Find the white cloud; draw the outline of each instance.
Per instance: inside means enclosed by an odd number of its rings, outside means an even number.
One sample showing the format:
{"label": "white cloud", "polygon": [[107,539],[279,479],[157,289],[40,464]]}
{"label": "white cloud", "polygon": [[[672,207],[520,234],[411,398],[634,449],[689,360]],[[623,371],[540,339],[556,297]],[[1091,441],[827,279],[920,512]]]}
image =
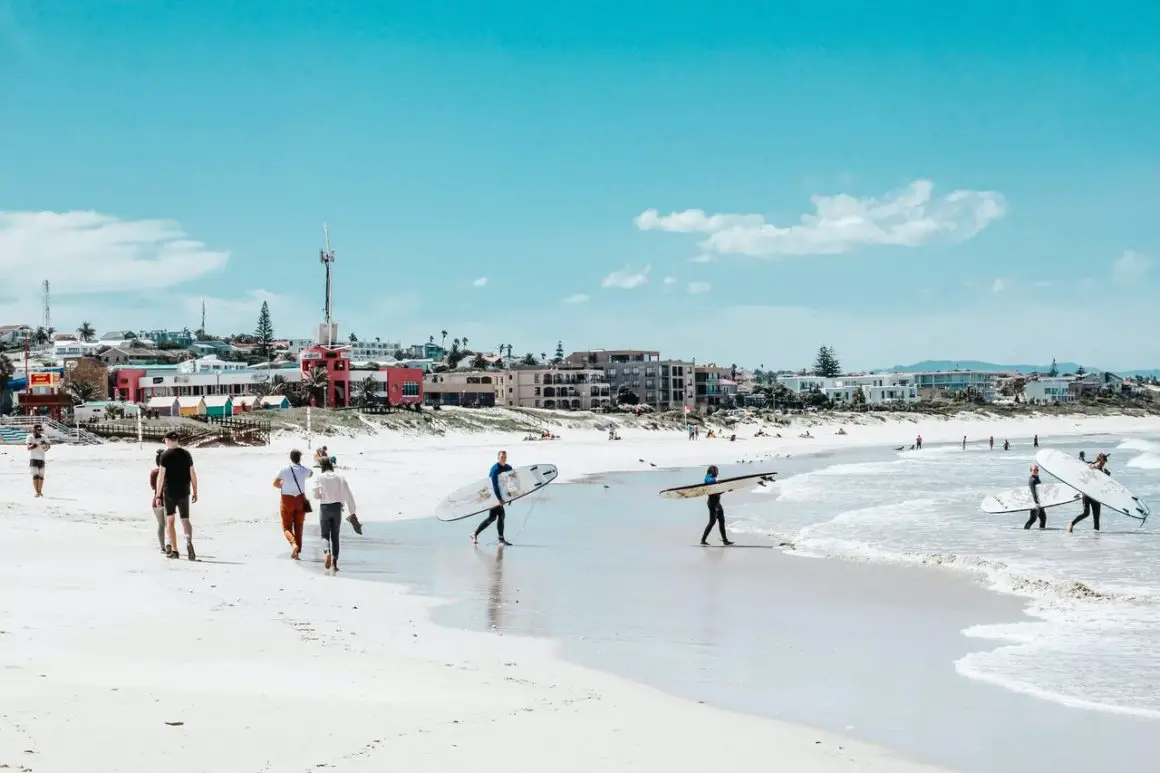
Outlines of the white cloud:
{"label": "white cloud", "polygon": [[581,293],[575,293],[577,294],[570,295],[562,299],[561,302],[567,304],[580,304],[588,302],[590,299],[588,295]]}
{"label": "white cloud", "polygon": [[996,278],[992,284],[991,289],[993,293],[999,293],[1009,288],[1009,284],[1008,281],[1002,278]]}
{"label": "white cloud", "polygon": [[957,190],[941,198],[933,198],[933,182],[918,179],[906,187],[881,198],[859,198],[845,194],[811,197],[816,213],[803,215],[797,225],[779,226],[768,223],[758,214],[706,214],[703,210],[693,209],[661,216],[654,208],[643,212],[634,220],[638,229],[707,234],[701,246],[706,253],[735,254],[766,258],[788,255],[843,254],[863,246],[880,245],[915,247],[942,240],[965,241],[1005,214],[1008,208],[1002,195],[994,191]]}
{"label": "white cloud", "polygon": [[708,253],[703,253],[691,259],[691,262],[698,263],[707,263],[715,261],[717,258],[716,256]]}
{"label": "white cloud", "polygon": [[1148,257],[1136,251],[1127,250],[1113,263],[1113,276],[1117,281],[1128,283],[1141,280],[1148,274],[1153,261]]}
{"label": "white cloud", "polygon": [[479,288],[485,287],[489,281],[487,277],[479,277],[472,282],[472,286]]}
{"label": "white cloud", "polygon": [[699,294],[707,292],[711,289],[711,284],[707,282],[690,282],[688,285],[688,292],[692,294]]}
{"label": "white cloud", "polygon": [[675,284],[679,281],[676,277],[670,276],[666,276],[663,281],[664,285],[671,285]]}
{"label": "white cloud", "polygon": [[225,268],[229,258],[228,251],[212,249],[192,238],[176,222],[160,220],[125,220],[89,211],[45,212],[0,212],[0,272],[5,278],[5,289],[35,293],[44,279],[50,280],[53,295],[82,294],[165,289]]}
{"label": "white cloud", "polygon": [[606,289],[612,288],[630,290],[648,283],[648,278],[651,271],[651,265],[647,265],[637,273],[627,266],[623,269],[612,272],[602,280],[602,287]]}

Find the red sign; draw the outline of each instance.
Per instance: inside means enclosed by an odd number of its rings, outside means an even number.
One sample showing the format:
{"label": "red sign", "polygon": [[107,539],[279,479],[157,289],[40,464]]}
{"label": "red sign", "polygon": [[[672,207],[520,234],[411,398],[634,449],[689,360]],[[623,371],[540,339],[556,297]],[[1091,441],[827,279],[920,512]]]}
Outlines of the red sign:
{"label": "red sign", "polygon": [[32,387],[50,387],[55,385],[57,377],[56,373],[30,373],[28,384]]}

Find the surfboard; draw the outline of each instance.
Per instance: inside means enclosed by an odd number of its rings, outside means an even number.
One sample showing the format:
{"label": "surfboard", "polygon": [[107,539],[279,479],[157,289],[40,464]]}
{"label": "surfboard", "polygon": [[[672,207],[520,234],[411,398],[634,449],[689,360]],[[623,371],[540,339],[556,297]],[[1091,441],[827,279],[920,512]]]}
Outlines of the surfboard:
{"label": "surfboard", "polygon": [[981,509],[988,514],[1002,514],[1020,512],[1025,513],[1037,507],[1050,508],[1080,501],[1082,494],[1071,487],[1063,484],[1040,484],[1038,488],[1039,503],[1037,506],[1032,498],[1029,486],[990,494],[982,500]]}
{"label": "surfboard", "polygon": [[[463,486],[452,493],[436,508],[435,517],[442,521],[455,521],[483,513],[499,504],[492,489],[490,478],[485,478],[479,481]],[[518,467],[499,476],[499,486],[506,502],[517,500],[546,486],[558,477],[558,469],[553,465],[545,464]]]}
{"label": "surfboard", "polygon": [[1051,475],[1095,501],[1108,508],[1134,519],[1144,522],[1150,514],[1150,507],[1136,496],[1127,488],[1112,477],[1098,470],[1090,468],[1088,464],[1056,449],[1043,449],[1036,454],[1036,463]]}
{"label": "surfboard", "polygon": [[662,490],[659,494],[662,498],[673,499],[697,498],[714,494],[721,494],[740,489],[756,486],[763,480],[772,483],[775,472],[767,472],[722,479],[713,484],[694,484]]}

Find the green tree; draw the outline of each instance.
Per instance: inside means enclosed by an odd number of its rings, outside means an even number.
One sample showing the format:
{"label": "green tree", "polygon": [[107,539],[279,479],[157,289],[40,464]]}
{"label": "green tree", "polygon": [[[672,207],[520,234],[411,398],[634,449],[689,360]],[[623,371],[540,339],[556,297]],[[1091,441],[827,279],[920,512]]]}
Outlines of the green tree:
{"label": "green tree", "polygon": [[841,375],[841,370],[839,361],[833,349],[828,346],[821,346],[818,351],[813,370],[815,376],[832,378]]}
{"label": "green tree", "polygon": [[562,341],[558,341],[553,360],[553,364],[560,365],[564,360],[564,350],[562,345]]}
{"label": "green tree", "polygon": [[374,404],[377,399],[377,392],[381,391],[379,382],[370,375],[360,382],[358,389],[357,398],[360,407],[366,408]]}
{"label": "green tree", "polygon": [[349,334],[349,339],[350,343],[354,344],[359,342],[359,340],[356,334],[352,332],[352,333]]}
{"label": "green tree", "polygon": [[1086,373],[1086,369],[1081,365],[1077,367],[1075,374],[1078,377],[1082,378]]}
{"label": "green tree", "polygon": [[1053,358],[1047,375],[1050,377],[1057,377],[1059,374],[1059,372],[1055,358]]}
{"label": "green tree", "polygon": [[534,366],[538,363],[535,357],[531,352],[527,352],[521,361],[521,364],[525,366]]}
{"label": "green tree", "polygon": [[268,303],[263,300],[257,323],[254,338],[257,345],[255,351],[259,355],[265,359],[271,358],[273,354],[273,345],[274,333]]}
{"label": "green tree", "polygon": [[93,340],[95,336],[95,330],[88,321],[84,321],[77,330],[80,340],[84,342],[89,342]]}

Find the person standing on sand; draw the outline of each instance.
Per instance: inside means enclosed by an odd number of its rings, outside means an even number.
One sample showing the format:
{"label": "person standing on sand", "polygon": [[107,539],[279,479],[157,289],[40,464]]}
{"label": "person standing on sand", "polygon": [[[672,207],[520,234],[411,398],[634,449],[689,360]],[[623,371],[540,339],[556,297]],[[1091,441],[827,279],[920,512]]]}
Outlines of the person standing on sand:
{"label": "person standing on sand", "polygon": [[349,506],[352,525],[357,523],[355,500],[345,477],[335,472],[332,463],[327,459],[320,462],[321,473],[314,485],[314,494],[319,503],[319,517],[321,538],[324,554],[324,565],[327,570],[338,571],[338,563],[343,505]]}
{"label": "person standing on sand", "polygon": [[[709,513],[709,521],[703,533],[700,544],[704,547],[708,545],[707,539],[715,524],[718,528],[723,545],[728,546],[733,544],[727,537],[724,519],[724,510],[720,502],[721,494],[710,494],[707,498]],[[716,465],[711,465],[708,469],[704,481],[705,485],[717,484],[718,469]]]}
{"label": "person standing on sand", "polygon": [[917,450],[922,450],[922,437],[920,433],[916,438],[916,442],[915,445]]}
{"label": "person standing on sand", "polygon": [[[171,548],[166,542],[166,519],[164,507],[156,502],[156,498],[151,498],[152,510],[157,522],[157,535],[162,552],[168,554]],[[149,479],[151,492],[155,492],[157,488],[157,480],[161,470],[160,461],[165,449],[157,449],[155,456],[155,467],[151,470]]]}
{"label": "person standing on sand", "polygon": [[190,504],[198,501],[198,479],[191,454],[180,445],[180,435],[175,431],[171,431],[165,435],[166,450],[159,459],[160,470],[155,491],[154,506],[164,506],[168,537],[167,552],[168,558],[180,558],[176,537],[176,517],[179,513],[186,539],[187,555],[189,560],[196,560],[192,539],[192,526],[190,520]]}
{"label": "person standing on sand", "polygon": [[966,450],[967,441],[967,437],[964,435],[962,439],[962,450]]}
{"label": "person standing on sand", "polygon": [[[306,480],[312,476],[312,470],[301,465],[301,452],[295,448],[289,453],[290,465],[281,469],[273,482],[273,486],[280,489],[280,510],[283,532],[292,549],[291,558],[297,560],[301,551],[305,517],[308,507],[305,492]],[[328,465],[330,460],[325,460]]]}
{"label": "person standing on sand", "polygon": [[994,437],[990,436],[989,442],[990,446],[990,449],[993,450],[994,446]]}
{"label": "person standing on sand", "polygon": [[1033,447],[1038,449],[1039,445],[1038,436],[1036,433],[1033,437]]}
{"label": "person standing on sand", "polygon": [[1041,505],[1038,495],[1038,486],[1042,484],[1039,475],[1039,468],[1037,464],[1033,464],[1030,468],[1029,486],[1033,502],[1037,506],[1030,511],[1030,516],[1023,529],[1029,530],[1036,520],[1038,520],[1040,529],[1046,529],[1046,510]]}
{"label": "person standing on sand", "polygon": [[[1101,503],[1084,495],[1083,500],[1083,512],[1070,522],[1067,532],[1072,533],[1074,526],[1088,517],[1090,513],[1093,520],[1093,530],[1100,531]],[[1103,453],[1098,453],[1095,462],[1089,465],[1090,469],[1099,470],[1110,477],[1110,471],[1106,469],[1107,455]]]}
{"label": "person standing on sand", "polygon": [[42,428],[41,424],[35,424],[32,429],[32,433],[26,437],[26,447],[30,455],[30,466],[35,494],[36,498],[43,497],[43,486],[45,474],[46,456],[46,451],[50,449],[51,445],[46,437],[42,433]]}
{"label": "person standing on sand", "polygon": [[487,518],[478,525],[471,538],[473,544],[477,544],[479,535],[490,525],[495,521],[499,539],[498,542],[501,547],[510,545],[504,537],[505,502],[499,486],[499,476],[512,470],[511,466],[507,464],[507,454],[505,450],[500,450],[497,456],[497,462],[490,468],[489,475],[493,492],[499,504],[489,510]]}

